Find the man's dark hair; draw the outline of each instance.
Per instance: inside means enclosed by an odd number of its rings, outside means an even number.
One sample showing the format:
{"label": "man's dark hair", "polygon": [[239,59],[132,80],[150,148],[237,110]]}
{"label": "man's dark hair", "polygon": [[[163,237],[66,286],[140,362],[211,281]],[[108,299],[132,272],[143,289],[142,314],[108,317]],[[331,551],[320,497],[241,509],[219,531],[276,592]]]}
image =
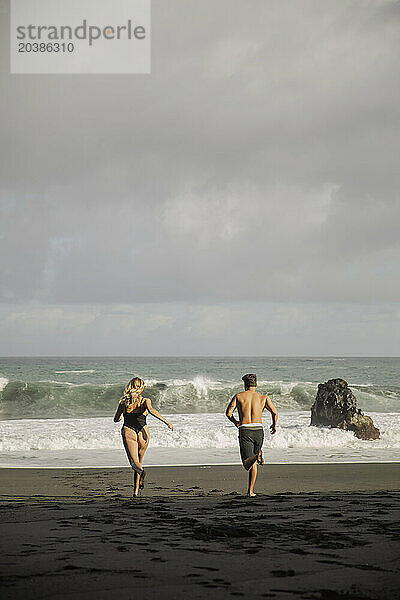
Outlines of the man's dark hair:
{"label": "man's dark hair", "polygon": [[245,374],[242,378],[243,381],[246,388],[254,387],[257,386],[257,378],[256,374]]}

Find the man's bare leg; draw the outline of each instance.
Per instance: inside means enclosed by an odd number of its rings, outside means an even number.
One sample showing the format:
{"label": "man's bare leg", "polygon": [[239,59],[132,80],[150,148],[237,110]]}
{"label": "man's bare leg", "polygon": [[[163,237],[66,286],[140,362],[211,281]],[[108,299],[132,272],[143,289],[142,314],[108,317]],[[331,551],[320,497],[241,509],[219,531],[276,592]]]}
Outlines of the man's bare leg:
{"label": "man's bare leg", "polygon": [[243,461],[243,465],[246,470],[249,470],[253,465],[256,461],[259,464],[264,464],[263,458],[262,455],[262,451],[260,450],[258,454],[249,457]]}
{"label": "man's bare leg", "polygon": [[254,486],[256,481],[257,475],[257,462],[255,462],[251,468],[249,470],[249,482],[248,495],[249,497],[253,497],[256,495],[253,490],[254,490]]}

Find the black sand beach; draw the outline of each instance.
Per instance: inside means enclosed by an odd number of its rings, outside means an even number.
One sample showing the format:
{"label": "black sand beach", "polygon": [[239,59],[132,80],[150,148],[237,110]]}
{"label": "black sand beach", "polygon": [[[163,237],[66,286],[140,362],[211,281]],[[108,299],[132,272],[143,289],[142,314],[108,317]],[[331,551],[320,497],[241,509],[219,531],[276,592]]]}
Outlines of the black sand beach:
{"label": "black sand beach", "polygon": [[149,468],[148,482],[142,497],[136,500],[129,499],[131,470],[0,469],[1,493],[1,552],[2,558],[1,599],[86,598],[106,599],[116,595],[120,598],[221,598],[240,597],[333,600],[398,599],[400,545],[398,536],[399,464],[389,464],[277,465],[263,467],[256,489],[258,495],[253,500],[245,497],[246,475],[239,466]]}

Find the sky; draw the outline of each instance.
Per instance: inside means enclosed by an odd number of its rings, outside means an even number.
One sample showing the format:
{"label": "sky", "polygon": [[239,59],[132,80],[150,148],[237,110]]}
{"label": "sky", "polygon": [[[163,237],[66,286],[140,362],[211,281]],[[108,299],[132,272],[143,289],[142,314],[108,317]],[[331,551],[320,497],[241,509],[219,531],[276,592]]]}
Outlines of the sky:
{"label": "sky", "polygon": [[391,0],[202,0],[152,0],[152,73],[148,75],[10,75],[7,1],[1,0],[0,17],[0,355],[349,355],[362,356],[399,355],[400,327],[399,157],[400,153],[400,2]]}

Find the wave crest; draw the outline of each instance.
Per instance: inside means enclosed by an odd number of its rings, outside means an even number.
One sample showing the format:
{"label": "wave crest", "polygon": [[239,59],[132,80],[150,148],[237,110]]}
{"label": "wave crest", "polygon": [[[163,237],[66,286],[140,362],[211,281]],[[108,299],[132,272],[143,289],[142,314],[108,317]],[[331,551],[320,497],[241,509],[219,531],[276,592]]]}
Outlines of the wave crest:
{"label": "wave crest", "polygon": [[[25,382],[19,381],[9,381],[5,378],[0,378],[0,419],[40,418],[93,417],[111,416],[123,392],[124,383],[116,384],[76,384],[68,382],[48,381]],[[149,380],[145,393],[159,411],[172,414],[217,413],[223,412],[232,396],[243,388],[236,382],[216,381],[200,375],[190,379]],[[290,382],[276,381],[259,381],[259,390],[269,395],[279,410],[299,411],[310,409],[317,393],[317,383],[297,381]],[[375,386],[352,385],[357,397],[359,407],[366,411],[399,412],[400,389],[386,388]]]}

